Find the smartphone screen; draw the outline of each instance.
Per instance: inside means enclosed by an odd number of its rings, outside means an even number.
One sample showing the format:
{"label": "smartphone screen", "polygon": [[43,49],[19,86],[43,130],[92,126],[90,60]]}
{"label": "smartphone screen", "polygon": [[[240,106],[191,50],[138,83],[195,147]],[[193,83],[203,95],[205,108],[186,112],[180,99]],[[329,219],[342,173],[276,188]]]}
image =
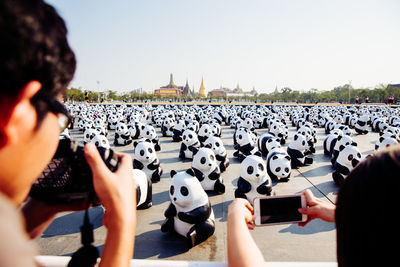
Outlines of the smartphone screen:
{"label": "smartphone screen", "polygon": [[259,208],[260,206],[260,224],[266,224],[287,223],[299,221],[303,221],[303,215],[297,211],[302,207],[302,201],[301,196],[291,196],[293,197],[263,198],[259,199],[260,203]]}

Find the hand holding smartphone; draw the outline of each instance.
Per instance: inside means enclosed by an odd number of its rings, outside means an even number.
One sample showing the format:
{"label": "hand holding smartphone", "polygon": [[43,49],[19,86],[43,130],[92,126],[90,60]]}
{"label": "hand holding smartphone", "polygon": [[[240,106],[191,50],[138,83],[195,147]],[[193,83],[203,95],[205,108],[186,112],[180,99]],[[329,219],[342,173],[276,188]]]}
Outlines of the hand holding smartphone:
{"label": "hand holding smartphone", "polygon": [[258,226],[271,225],[293,223],[303,222],[307,220],[307,215],[304,215],[298,212],[298,208],[306,208],[306,200],[303,194],[299,194],[295,195],[290,195],[276,196],[260,198],[256,198],[254,201],[254,207],[255,225]]}

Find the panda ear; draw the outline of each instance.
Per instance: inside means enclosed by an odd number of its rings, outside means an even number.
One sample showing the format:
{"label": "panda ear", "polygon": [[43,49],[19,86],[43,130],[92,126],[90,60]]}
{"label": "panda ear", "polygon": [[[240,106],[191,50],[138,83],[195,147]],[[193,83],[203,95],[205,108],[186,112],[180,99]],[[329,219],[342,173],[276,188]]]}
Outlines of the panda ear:
{"label": "panda ear", "polygon": [[147,138],[146,137],[145,141],[151,143],[151,140]]}
{"label": "panda ear", "polygon": [[357,146],[357,143],[356,142],[352,142],[351,145],[353,146]]}
{"label": "panda ear", "polygon": [[210,148],[211,150],[212,147],[211,143],[209,143],[203,147]]}
{"label": "panda ear", "polygon": [[342,151],[345,147],[346,146],[342,145],[339,147],[339,151]]}
{"label": "panda ear", "polygon": [[138,143],[139,142],[135,141],[133,143],[134,148],[136,148],[136,147]]}
{"label": "panda ear", "polygon": [[343,136],[341,135],[339,135],[337,140],[341,140]]}
{"label": "panda ear", "polygon": [[275,157],[274,155],[272,159],[274,160],[278,159],[278,156],[275,155]]}
{"label": "panda ear", "polygon": [[171,178],[173,178],[173,176],[174,176],[178,173],[174,170],[171,170],[170,173]]}
{"label": "panda ear", "polygon": [[193,156],[197,154],[198,150],[198,148],[194,147],[192,147]]}
{"label": "panda ear", "polygon": [[286,159],[290,161],[291,159],[292,158],[288,155],[284,157],[286,158]]}
{"label": "panda ear", "polygon": [[381,142],[383,142],[384,138],[385,137],[380,137],[379,140]]}
{"label": "panda ear", "polygon": [[195,175],[194,170],[191,168],[190,168],[186,170],[186,173],[194,177]]}
{"label": "panda ear", "polygon": [[262,153],[259,151],[258,151],[253,154],[260,157],[262,157]]}

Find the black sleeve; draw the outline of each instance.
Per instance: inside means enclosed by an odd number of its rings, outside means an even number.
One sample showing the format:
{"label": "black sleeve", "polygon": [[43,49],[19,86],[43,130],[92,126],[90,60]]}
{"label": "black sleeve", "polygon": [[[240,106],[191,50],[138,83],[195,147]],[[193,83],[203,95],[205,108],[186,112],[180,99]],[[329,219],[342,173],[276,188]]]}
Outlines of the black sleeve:
{"label": "black sleeve", "polygon": [[143,163],[142,163],[139,161],[135,159],[133,161],[133,165],[134,169],[141,169],[139,170],[143,169],[144,166]]}
{"label": "black sleeve", "polygon": [[243,193],[248,193],[251,189],[251,184],[247,181],[241,177],[240,176],[237,183],[238,189],[239,191]]}
{"label": "black sleeve", "polygon": [[169,206],[167,209],[164,214],[164,215],[166,218],[170,218],[176,216],[176,209],[175,207],[171,202]]}
{"label": "black sleeve", "polygon": [[189,212],[179,212],[178,214],[178,218],[183,221],[192,224],[197,224],[202,222],[208,219],[211,213],[211,205],[208,201],[208,204],[205,205],[197,208]]}

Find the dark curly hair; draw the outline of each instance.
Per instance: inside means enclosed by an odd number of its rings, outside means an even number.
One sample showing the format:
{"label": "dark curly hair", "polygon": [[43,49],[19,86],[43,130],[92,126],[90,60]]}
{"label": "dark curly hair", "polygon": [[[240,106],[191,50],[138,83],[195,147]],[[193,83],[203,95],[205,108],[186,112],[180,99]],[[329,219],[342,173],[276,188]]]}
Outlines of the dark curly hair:
{"label": "dark curly hair", "polygon": [[76,66],[75,56],[68,43],[67,38],[67,29],[63,20],[58,14],[54,8],[40,0],[2,0],[0,3],[0,97],[15,99],[28,82],[34,80],[38,81],[42,84],[42,88],[32,101],[38,113],[39,123],[46,113],[46,103],[40,99],[52,99],[65,92],[66,87],[73,77]]}

